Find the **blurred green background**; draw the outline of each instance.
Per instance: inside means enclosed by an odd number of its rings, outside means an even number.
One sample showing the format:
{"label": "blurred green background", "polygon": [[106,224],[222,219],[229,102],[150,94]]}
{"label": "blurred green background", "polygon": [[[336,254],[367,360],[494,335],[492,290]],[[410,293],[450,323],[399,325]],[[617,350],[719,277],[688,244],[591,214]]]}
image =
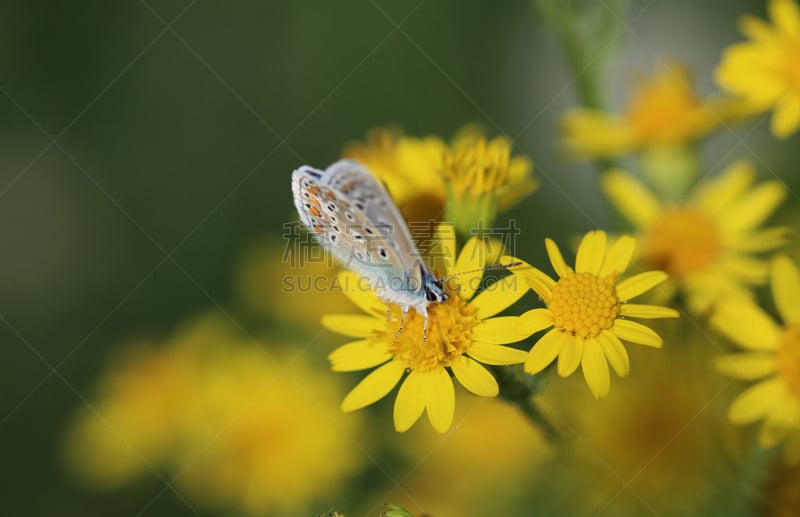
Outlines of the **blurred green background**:
{"label": "blurred green background", "polygon": [[[88,397],[113,348],[133,338],[165,336],[186,314],[231,301],[233,273],[244,250],[264,235],[281,236],[283,223],[294,218],[289,181],[291,171],[304,162],[321,168],[336,159],[347,140],[362,139],[369,128],[395,122],[412,135],[438,134],[448,139],[465,122],[480,121],[493,133],[505,133],[535,162],[542,189],[511,213],[523,230],[516,252],[533,261],[543,258],[543,236],[561,238],[601,225],[614,216],[599,194],[590,166],[564,162],[558,152],[555,126],[559,114],[577,102],[570,74],[552,37],[532,20],[528,2],[382,1],[373,2],[142,2],[2,2],[0,8],[0,191],[0,334],[2,341],[2,388],[0,392],[0,449],[3,515],[134,515],[155,498],[143,515],[193,515],[190,509],[155,476],[120,491],[94,495],[69,478],[59,459],[59,442],[70,413]],[[744,11],[764,15],[761,1],[632,1],[606,78],[609,105],[618,105],[627,93],[622,85],[638,71],[649,75],[657,58],[677,57],[688,63],[702,93],[713,92],[712,70],[723,47],[737,40],[736,17]],[[751,132],[747,125],[716,135],[707,149],[712,164],[756,151],[776,170],[788,170],[793,145],[771,139],[764,123]],[[745,134],[750,151],[737,143]]]}

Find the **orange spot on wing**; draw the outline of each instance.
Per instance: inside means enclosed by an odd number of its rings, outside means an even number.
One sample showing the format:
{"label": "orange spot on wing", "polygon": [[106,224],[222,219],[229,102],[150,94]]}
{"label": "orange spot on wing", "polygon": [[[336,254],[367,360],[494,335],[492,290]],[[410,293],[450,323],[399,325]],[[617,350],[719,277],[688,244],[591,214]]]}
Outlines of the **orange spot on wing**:
{"label": "orange spot on wing", "polygon": [[319,226],[317,226],[313,228],[313,231],[317,234],[321,234],[322,232],[322,228]]}

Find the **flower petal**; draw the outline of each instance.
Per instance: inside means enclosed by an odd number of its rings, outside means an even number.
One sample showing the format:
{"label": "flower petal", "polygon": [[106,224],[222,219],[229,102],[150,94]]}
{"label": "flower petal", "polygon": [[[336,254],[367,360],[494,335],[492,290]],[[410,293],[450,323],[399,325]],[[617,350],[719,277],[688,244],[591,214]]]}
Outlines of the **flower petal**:
{"label": "flower petal", "polygon": [[772,260],[771,267],[771,287],[775,303],[779,314],[785,324],[791,324],[800,323],[800,273],[794,263],[786,255],[779,255]]}
{"label": "flower petal", "polygon": [[553,317],[552,313],[549,309],[541,308],[537,308],[528,311],[519,317],[515,328],[515,332],[521,336],[527,337],[539,331],[547,328],[553,326]]}
{"label": "flower petal", "polygon": [[663,346],[663,341],[653,330],[641,324],[628,320],[616,319],[613,326],[610,331],[620,339],[647,346],[659,348]]}
{"label": "flower petal", "polygon": [[794,133],[800,126],[800,95],[793,93],[787,93],[777,104],[774,112],[770,121],[771,132],[778,138],[786,138]]}
{"label": "flower petal", "polygon": [[599,272],[599,276],[605,277],[613,273],[619,276],[627,269],[634,252],[636,244],[636,240],[632,237],[627,235],[623,235],[618,238],[609,249],[606,255],[602,266]]}
{"label": "flower petal", "polygon": [[350,391],[344,399],[341,405],[342,411],[347,412],[356,410],[362,408],[371,404],[382,398],[391,391],[401,378],[405,370],[404,366],[398,361],[390,361],[390,362],[378,368],[365,377],[354,389]]}
{"label": "flower petal", "polygon": [[579,273],[587,273],[598,274],[605,258],[607,239],[606,233],[599,230],[587,232],[582,239],[577,252],[575,271]]}
{"label": "flower petal", "polygon": [[648,319],[661,318],[676,318],[680,316],[680,313],[676,310],[671,308],[655,305],[633,304],[625,303],[620,306],[620,314],[623,316]]}
{"label": "flower petal", "polygon": [[754,380],[762,378],[773,373],[777,370],[776,356],[772,353],[743,353],[733,354],[717,357],[715,361],[715,365],[718,370],[728,376],[744,380]]}
{"label": "flower petal", "polygon": [[476,308],[478,317],[482,319],[487,319],[499,313],[512,305],[528,292],[529,288],[525,281],[518,275],[513,274],[505,277],[500,280],[489,285],[470,302],[470,306]]}
{"label": "flower petal", "polygon": [[787,36],[794,37],[800,35],[800,11],[796,2],[789,0],[771,0],[768,4],[768,9],[771,21]]}
{"label": "flower petal", "polygon": [[369,337],[373,335],[376,328],[380,327],[381,323],[373,316],[346,314],[330,314],[322,317],[321,323],[326,328],[334,332],[351,337]]}
{"label": "flower petal", "polygon": [[723,211],[719,217],[720,225],[724,232],[735,233],[745,230],[749,230],[761,225],[778,207],[786,197],[787,193],[786,187],[778,181],[765,181],[752,188]]}
{"label": "flower petal", "polygon": [[520,321],[520,317],[514,316],[505,316],[492,318],[483,321],[474,327],[472,337],[473,341],[489,344],[507,344],[520,341],[528,336],[521,335],[515,330]]}
{"label": "flower petal", "polygon": [[756,171],[752,163],[746,160],[737,160],[728,166],[719,176],[702,182],[696,189],[692,197],[692,204],[699,206],[705,212],[711,214],[718,214],[745,192],[756,179]]}
{"label": "flower petal", "polygon": [[527,263],[513,257],[503,256],[500,261],[504,263],[520,262],[520,264],[509,269],[512,273],[520,278],[524,281],[543,299],[549,299],[552,288],[556,282],[543,272]]}
{"label": "flower petal", "polygon": [[784,388],[782,382],[779,378],[771,378],[752,386],[739,395],[733,402],[730,407],[728,413],[728,417],[733,423],[742,424],[751,423],[763,418],[770,413],[774,411],[779,402]]}
{"label": "flower petal", "polygon": [[374,367],[392,358],[392,356],[387,350],[387,344],[384,342],[375,342],[371,340],[359,340],[343,345],[331,352],[328,357],[333,371],[355,371]]}
{"label": "flower petal", "polygon": [[630,360],[626,349],[620,340],[613,333],[606,331],[602,331],[596,338],[596,339],[604,354],[608,362],[620,377],[624,377],[628,375],[630,371]]}
{"label": "flower petal", "polygon": [[396,398],[393,413],[395,431],[404,432],[411,428],[418,420],[424,411],[430,386],[431,377],[426,373],[412,371],[401,385]]}
{"label": "flower petal", "polygon": [[572,273],[572,269],[565,262],[557,245],[553,240],[546,238],[545,241],[546,249],[550,260],[554,270],[560,278]]}
{"label": "flower petal", "polygon": [[531,349],[524,364],[524,370],[530,374],[536,374],[543,370],[553,362],[560,352],[567,339],[563,332],[554,329],[543,335]]}
{"label": "flower petal", "polygon": [[774,411],[769,414],[761,428],[759,436],[760,443],[762,447],[769,448],[773,447],[786,438],[790,432],[800,430],[800,406],[794,400],[785,395],[780,405],[780,410]]}
{"label": "flower petal", "polygon": [[651,289],[661,283],[667,280],[668,276],[665,272],[659,271],[650,271],[635,275],[622,281],[617,284],[616,289],[619,300],[625,302]]}
{"label": "flower petal", "polygon": [[363,311],[369,314],[380,315],[382,311],[385,311],[386,303],[380,300],[374,292],[367,288],[367,283],[363,281],[359,275],[348,270],[343,270],[337,276],[337,280],[342,291],[348,298],[352,302]]}
{"label": "flower petal", "polygon": [[479,343],[472,343],[467,352],[469,356],[482,363],[492,365],[504,365],[515,364],[523,362],[527,356],[527,352],[509,347]]}
{"label": "flower petal", "polygon": [[607,362],[604,354],[601,348],[596,341],[587,343],[585,347],[581,364],[585,380],[595,398],[598,399],[607,397],[610,385],[610,376]]}
{"label": "flower petal", "polygon": [[636,179],[620,170],[611,170],[601,176],[601,186],[605,194],[620,213],[638,228],[648,227],[659,217],[663,210],[661,204],[655,195]]}
{"label": "flower petal", "polygon": [[460,356],[457,360],[453,361],[450,366],[457,380],[469,391],[477,395],[487,397],[493,397],[499,394],[499,387],[495,378],[488,370],[477,362],[465,356]]}
{"label": "flower petal", "polygon": [[452,275],[458,275],[453,279],[458,285],[461,298],[468,300],[472,297],[480,285],[484,272],[486,258],[486,241],[473,236],[463,247],[456,261]]}
{"label": "flower petal", "polygon": [[455,408],[455,395],[453,382],[444,368],[428,373],[431,377],[430,386],[427,396],[427,412],[429,420],[436,431],[440,433],[446,433],[450,428],[452,424]]}
{"label": "flower petal", "polygon": [[584,340],[575,336],[564,334],[568,338],[562,347],[558,357],[557,370],[559,376],[566,377],[572,374],[580,364],[584,353]]}
{"label": "flower petal", "polygon": [[764,311],[749,300],[738,300],[731,299],[720,302],[709,320],[709,325],[715,328],[741,347],[750,350],[775,350],[781,338],[781,330],[778,326]]}

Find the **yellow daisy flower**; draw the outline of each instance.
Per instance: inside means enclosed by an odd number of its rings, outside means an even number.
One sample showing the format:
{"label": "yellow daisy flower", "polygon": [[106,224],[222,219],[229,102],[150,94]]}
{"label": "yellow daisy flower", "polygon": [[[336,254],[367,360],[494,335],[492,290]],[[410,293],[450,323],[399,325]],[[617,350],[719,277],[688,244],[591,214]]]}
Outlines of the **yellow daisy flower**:
{"label": "yellow daisy flower", "polygon": [[695,313],[706,313],[716,299],[732,296],[750,297],[749,287],[766,282],[767,264],[756,257],[755,253],[774,250],[785,243],[788,233],[785,228],[758,228],[774,211],[785,197],[787,188],[778,181],[766,181],[754,187],[755,171],[751,164],[740,161],[731,165],[718,176],[701,184],[686,201],[676,205],[663,202],[639,181],[620,171],[611,171],[603,175],[601,182],[605,194],[620,212],[639,229],[641,237],[640,260],[645,267],[667,271],[671,281],[662,292],[663,299],[669,299],[679,287],[685,292],[687,309]]}
{"label": "yellow daisy flower", "polygon": [[775,110],[771,120],[771,130],[776,137],[786,138],[800,128],[800,9],[794,0],[769,0],[768,9],[772,24],[748,15],[740,17],[740,30],[750,40],[727,47],[715,73],[717,82],[730,93],[738,95],[751,104],[756,111]]}
{"label": "yellow daisy flower", "polygon": [[774,258],[771,263],[771,289],[776,308],[783,322],[783,326],[776,322],[752,301],[728,299],[721,302],[710,319],[710,324],[746,351],[721,357],[717,361],[717,368],[725,374],[738,379],[759,381],[736,398],[729,409],[728,418],[736,424],[748,424],[764,419],[760,433],[760,443],[764,448],[772,447],[782,441],[786,441],[785,457],[791,463],[800,463],[800,272],[794,263],[783,254]]}
{"label": "yellow daisy flower", "polygon": [[622,236],[608,247],[605,231],[591,231],[584,236],[578,248],[575,271],[566,264],[556,243],[546,238],[547,253],[559,279],[555,280],[541,271],[528,265],[519,266],[513,269],[521,275],[545,303],[546,308],[533,309],[520,316],[516,331],[525,336],[550,328],[530,350],[524,365],[525,371],[531,374],[540,373],[558,357],[557,371],[562,378],[571,375],[580,364],[587,383],[595,398],[606,397],[610,385],[608,363],[621,378],[629,374],[629,357],[620,339],[648,346],[662,347],[662,339],[650,328],[627,319],[631,317],[646,318],[673,318],[679,315],[674,309],[652,305],[631,304],[627,302],[667,279],[667,274],[660,271],[651,271],[639,274],[617,283],[628,266],[634,251],[635,241],[631,236]]}
{"label": "yellow daisy flower", "polygon": [[346,412],[363,408],[385,397],[397,384],[401,384],[394,406],[394,426],[399,433],[408,430],[427,408],[428,417],[436,432],[445,433],[451,428],[455,406],[455,391],[448,369],[466,389],[480,396],[495,397],[499,390],[496,380],[480,363],[499,365],[521,363],[525,357],[525,352],[501,345],[522,340],[514,331],[519,317],[493,317],[523,296],[527,289],[514,275],[510,275],[488,287],[472,298],[482,279],[486,250],[484,241],[474,238],[467,242],[457,259],[455,255],[455,235],[450,231],[441,233],[442,249],[445,253],[445,277],[459,275],[446,282],[449,296],[446,302],[429,305],[427,339],[423,340],[423,318],[414,311],[408,313],[402,332],[397,335],[401,320],[401,310],[395,306],[388,307],[351,272],[340,273],[340,284],[353,302],[365,311],[367,315],[328,315],[321,321],[329,330],[359,339],[334,350],[329,357],[334,371],[354,371],[377,367],[358,384],[343,400],[341,408]]}
{"label": "yellow daisy flower", "polygon": [[566,147],[580,158],[586,159],[611,157],[630,153],[648,148],[668,147],[693,141],[705,136],[733,113],[736,105],[729,99],[719,98],[702,99],[692,90],[688,72],[684,66],[673,63],[656,70],[654,77],[640,81],[624,108],[622,114],[612,114],[588,108],[573,108],[563,115],[560,124]]}

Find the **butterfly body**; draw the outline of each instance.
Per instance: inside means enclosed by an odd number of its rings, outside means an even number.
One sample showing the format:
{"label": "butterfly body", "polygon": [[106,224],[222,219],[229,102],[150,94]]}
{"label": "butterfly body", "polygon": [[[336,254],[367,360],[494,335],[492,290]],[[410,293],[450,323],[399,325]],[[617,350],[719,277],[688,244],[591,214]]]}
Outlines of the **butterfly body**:
{"label": "butterfly body", "polygon": [[362,164],[352,160],[340,160],[323,171],[309,166],[302,166],[292,173],[292,186],[294,202],[303,223],[326,249],[342,264],[365,279],[382,301],[403,307],[403,320],[411,307],[424,318],[427,330],[427,307],[432,303],[442,303],[448,296],[440,280],[429,272],[414,244],[402,215],[386,190]]}

